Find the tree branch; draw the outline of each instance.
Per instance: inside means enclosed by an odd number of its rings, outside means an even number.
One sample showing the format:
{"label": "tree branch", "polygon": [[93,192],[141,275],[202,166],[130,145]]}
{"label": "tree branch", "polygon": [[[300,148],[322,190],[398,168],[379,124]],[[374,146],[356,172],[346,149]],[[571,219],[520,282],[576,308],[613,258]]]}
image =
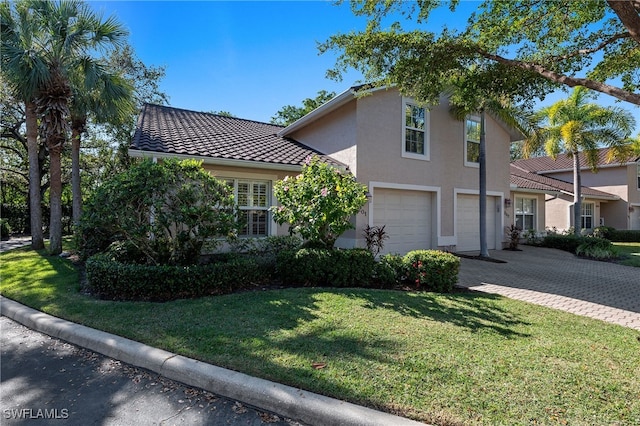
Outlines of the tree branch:
{"label": "tree branch", "polygon": [[640,44],[640,15],[638,9],[640,9],[640,2],[636,0],[627,0],[623,1],[619,0],[607,0],[607,3],[616,14],[622,23],[628,30],[631,37]]}
{"label": "tree branch", "polygon": [[562,60],[578,56],[588,55],[596,52],[604,48],[610,44],[620,39],[626,38],[630,38],[632,36],[627,32],[623,33],[619,33],[612,36],[595,47],[588,49],[581,49],[569,54],[560,56],[552,56],[551,59],[556,60]]}
{"label": "tree branch", "polygon": [[640,95],[629,91],[594,80],[567,76],[548,69],[538,64],[510,59],[478,49],[478,53],[485,58],[510,66],[515,67],[533,72],[551,81],[571,87],[583,86],[595,91],[606,94],[636,105],[640,105]]}

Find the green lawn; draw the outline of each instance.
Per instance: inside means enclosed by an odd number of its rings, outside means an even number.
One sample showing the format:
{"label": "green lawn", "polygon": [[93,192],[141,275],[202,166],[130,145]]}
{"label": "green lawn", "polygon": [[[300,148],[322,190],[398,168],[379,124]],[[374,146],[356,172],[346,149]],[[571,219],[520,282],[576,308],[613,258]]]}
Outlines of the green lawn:
{"label": "green lawn", "polygon": [[[25,249],[0,254],[1,294],[42,311],[200,360],[308,390],[440,425],[472,424],[509,425],[520,424],[627,425],[640,423],[640,344],[637,331],[493,295],[469,293],[439,294],[359,289],[324,289],[308,288],[247,292],[224,296],[160,303],[143,303],[98,301],[79,293],[78,274],[69,261]],[[313,362],[327,363],[325,368],[313,369]]]}
{"label": "green lawn", "polygon": [[625,265],[630,266],[640,267],[640,243],[613,243],[618,249],[622,253],[629,257],[619,262],[620,263]]}

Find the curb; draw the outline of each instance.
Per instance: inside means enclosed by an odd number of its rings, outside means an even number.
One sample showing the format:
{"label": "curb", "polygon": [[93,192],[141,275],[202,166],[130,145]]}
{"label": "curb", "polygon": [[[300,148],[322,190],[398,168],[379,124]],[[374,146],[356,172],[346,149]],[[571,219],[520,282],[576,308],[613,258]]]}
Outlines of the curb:
{"label": "curb", "polygon": [[198,387],[218,395],[241,401],[252,406],[312,425],[358,426],[381,425],[407,426],[424,424],[408,419],[339,400],[219,367],[145,345],[135,341],[77,324],[49,315],[0,296],[0,314],[16,321],[27,327],[132,365],[146,369],[190,386]]}

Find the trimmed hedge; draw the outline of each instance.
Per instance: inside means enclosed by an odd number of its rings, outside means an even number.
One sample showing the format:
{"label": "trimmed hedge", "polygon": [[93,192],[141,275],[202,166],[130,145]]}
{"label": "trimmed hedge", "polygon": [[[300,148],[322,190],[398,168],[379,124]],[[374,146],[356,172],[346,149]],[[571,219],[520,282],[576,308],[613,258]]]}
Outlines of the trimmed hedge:
{"label": "trimmed hedge", "polygon": [[586,237],[573,234],[549,234],[543,238],[540,244],[543,247],[553,248],[575,253],[577,248],[583,243]]}
{"label": "trimmed hedge", "polygon": [[87,259],[86,266],[88,285],[93,294],[102,299],[119,300],[152,301],[157,302],[214,295],[227,294],[250,286],[263,280],[261,268],[255,258],[240,256],[229,256],[219,262],[205,265],[180,266],[168,265],[155,266],[120,263],[107,254],[98,254]]}
{"label": "trimmed hedge", "polygon": [[340,287],[366,287],[371,285],[376,265],[373,255],[368,250],[362,249],[339,250],[303,248],[298,250],[286,250],[279,253],[277,257],[277,273],[285,285],[323,286]]}
{"label": "trimmed hedge", "polygon": [[460,259],[452,254],[436,250],[417,250],[407,253],[403,258],[406,274],[406,278],[410,283],[415,284],[417,288],[422,288],[438,292],[451,292],[458,280],[458,276],[460,264]]}
{"label": "trimmed hedge", "polygon": [[614,242],[640,242],[640,230],[612,230],[609,235],[609,239]]}

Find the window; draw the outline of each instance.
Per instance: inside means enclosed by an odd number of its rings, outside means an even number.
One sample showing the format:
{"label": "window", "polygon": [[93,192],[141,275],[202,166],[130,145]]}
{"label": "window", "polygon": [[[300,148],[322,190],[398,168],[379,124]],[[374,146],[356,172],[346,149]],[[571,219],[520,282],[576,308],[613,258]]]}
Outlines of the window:
{"label": "window", "polygon": [[261,181],[225,179],[228,185],[233,187],[235,196],[238,206],[244,217],[244,227],[240,231],[239,236],[244,237],[259,237],[269,235],[269,229],[270,217],[269,213],[270,199],[269,191],[270,186],[268,181]]}
{"label": "window", "polygon": [[404,114],[403,118],[404,122],[403,129],[403,157],[413,158],[425,160],[429,159],[428,115],[428,112],[423,108],[409,102],[405,101],[404,106]]}
{"label": "window", "polygon": [[515,225],[524,231],[536,229],[536,199],[526,198],[516,198],[515,205]]}
{"label": "window", "polygon": [[465,121],[465,165],[479,165],[480,145],[480,139],[481,125],[479,117],[467,117]]}
{"label": "window", "polygon": [[593,203],[582,203],[581,208],[581,229],[593,229],[593,225],[594,205]]}

